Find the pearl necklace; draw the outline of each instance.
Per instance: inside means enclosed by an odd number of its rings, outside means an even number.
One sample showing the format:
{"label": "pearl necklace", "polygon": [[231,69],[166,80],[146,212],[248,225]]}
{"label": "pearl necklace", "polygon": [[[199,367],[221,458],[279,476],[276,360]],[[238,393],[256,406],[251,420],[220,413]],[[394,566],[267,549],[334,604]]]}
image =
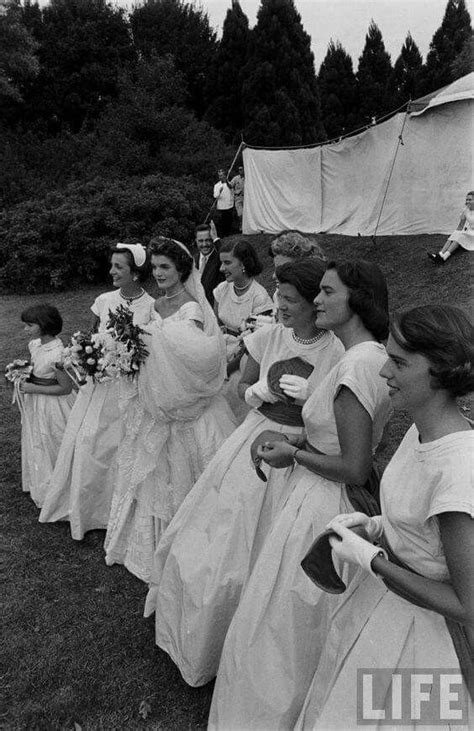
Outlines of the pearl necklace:
{"label": "pearl necklace", "polygon": [[299,344],[306,345],[310,345],[315,343],[319,341],[324,335],[326,331],[322,329],[317,335],[312,338],[306,339],[300,337],[296,334],[294,330],[292,332],[293,339]]}
{"label": "pearl necklace", "polygon": [[121,297],[125,300],[127,305],[130,306],[133,302],[133,301],[137,300],[142,297],[145,293],[145,289],[141,288],[141,292],[137,295],[128,297],[123,294],[122,289],[118,290]]}
{"label": "pearl necklace", "polygon": [[236,291],[243,291],[249,288],[251,284],[251,282],[250,280],[247,284],[242,287],[238,287],[235,283],[233,284],[235,292]]}
{"label": "pearl necklace", "polygon": [[167,299],[170,299],[176,297],[180,294],[185,291],[185,289],[184,287],[177,292],[171,295],[169,295],[165,293],[164,297]]}

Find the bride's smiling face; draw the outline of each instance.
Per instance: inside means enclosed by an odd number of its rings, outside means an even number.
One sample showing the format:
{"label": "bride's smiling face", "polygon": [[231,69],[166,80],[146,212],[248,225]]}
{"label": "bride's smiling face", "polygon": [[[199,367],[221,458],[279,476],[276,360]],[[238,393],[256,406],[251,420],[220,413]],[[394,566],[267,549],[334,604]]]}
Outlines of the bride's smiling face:
{"label": "bride's smiling face", "polygon": [[167,290],[180,287],[181,286],[181,281],[180,274],[174,262],[169,258],[163,255],[152,255],[151,260],[152,270],[153,276],[160,289]]}

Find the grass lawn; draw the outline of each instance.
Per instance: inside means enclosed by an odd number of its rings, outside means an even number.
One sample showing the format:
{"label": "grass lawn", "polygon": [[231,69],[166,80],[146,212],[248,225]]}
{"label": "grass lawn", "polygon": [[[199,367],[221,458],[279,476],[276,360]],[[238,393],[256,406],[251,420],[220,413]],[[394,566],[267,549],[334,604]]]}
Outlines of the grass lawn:
{"label": "grass lawn", "polygon": [[[120,566],[106,567],[103,558],[103,531],[92,531],[79,543],[71,540],[67,523],[40,525],[37,521],[38,511],[27,494],[22,494],[20,467],[20,426],[17,408],[11,406],[11,392],[2,381],[0,397],[3,416],[1,424],[1,509],[3,552],[4,620],[2,690],[6,702],[1,718],[3,729],[164,729],[168,731],[205,728],[213,684],[195,690],[188,687],[167,655],[154,646],[154,619],[143,620],[142,615],[146,586]],[[388,280],[391,308],[430,302],[448,302],[468,307],[470,279],[470,255],[464,252],[456,255],[443,267],[436,267],[426,258],[425,250],[435,250],[445,241],[445,236],[381,237],[374,245],[370,239],[320,235],[318,239],[331,257],[364,258],[379,263]],[[51,295],[0,297],[0,334],[4,364],[28,353],[19,313],[26,306],[37,301],[54,301],[64,317],[64,340],[76,329],[87,327],[90,320],[90,303],[104,287]],[[401,414],[391,421],[389,441],[377,458],[380,463],[387,463],[410,422]],[[271,264],[266,251],[271,236],[252,237],[266,266],[260,281],[270,286]]]}

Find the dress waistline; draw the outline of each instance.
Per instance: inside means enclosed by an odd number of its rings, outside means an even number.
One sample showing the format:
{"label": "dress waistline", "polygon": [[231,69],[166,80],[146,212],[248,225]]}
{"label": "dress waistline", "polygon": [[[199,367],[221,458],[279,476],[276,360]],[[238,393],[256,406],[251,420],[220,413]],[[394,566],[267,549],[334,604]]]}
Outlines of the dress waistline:
{"label": "dress waistline", "polygon": [[53,378],[44,378],[38,377],[33,374],[31,374],[28,379],[28,382],[32,383],[36,385],[45,386],[51,386],[58,385],[57,379]]}
{"label": "dress waistline", "polygon": [[302,417],[302,406],[295,404],[285,404],[280,401],[273,403],[264,402],[258,409],[258,411],[267,418],[279,424],[290,426],[305,426]]}

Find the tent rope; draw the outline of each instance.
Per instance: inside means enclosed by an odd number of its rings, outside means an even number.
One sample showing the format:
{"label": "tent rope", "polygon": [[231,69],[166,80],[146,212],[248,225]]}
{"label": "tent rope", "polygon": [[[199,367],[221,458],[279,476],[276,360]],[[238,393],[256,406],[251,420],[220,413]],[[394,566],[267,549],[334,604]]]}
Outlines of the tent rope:
{"label": "tent rope", "polygon": [[403,137],[403,133],[406,122],[408,115],[408,110],[407,108],[403,121],[402,127],[399,135],[397,144],[390,169],[390,170],[379,213],[376,224],[374,232],[372,236],[372,242],[375,246],[377,232],[383,210],[388,191],[389,186],[391,179],[397,155],[400,145],[404,146]]}

